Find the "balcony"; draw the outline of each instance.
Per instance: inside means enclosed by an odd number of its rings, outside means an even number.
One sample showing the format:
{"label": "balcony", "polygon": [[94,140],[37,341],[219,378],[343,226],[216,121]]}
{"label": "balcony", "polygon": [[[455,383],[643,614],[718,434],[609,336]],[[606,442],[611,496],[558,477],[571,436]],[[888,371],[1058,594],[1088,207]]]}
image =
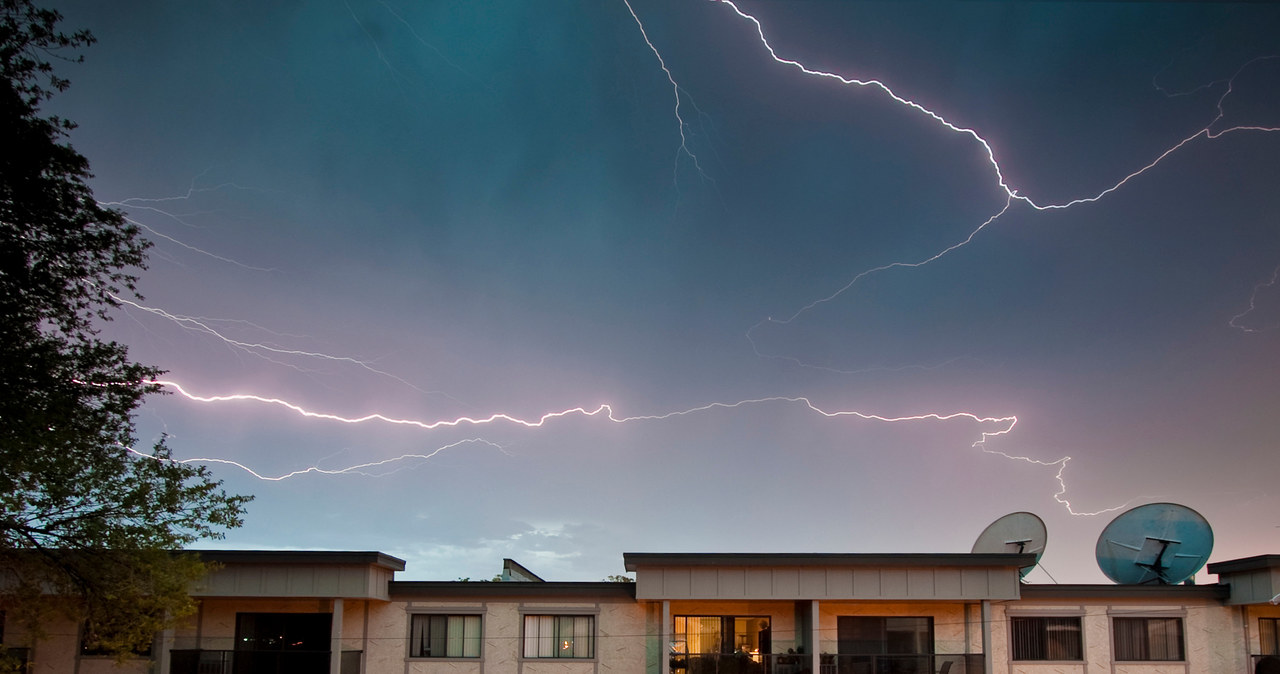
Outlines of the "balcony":
{"label": "balcony", "polygon": [[[821,674],[985,674],[983,654],[860,655],[837,655],[823,654],[821,658]],[[811,657],[806,654],[781,654],[763,655],[741,654],[715,654],[693,655],[673,654],[670,661],[671,674],[811,674]]]}
{"label": "balcony", "polygon": [[[239,650],[175,649],[170,652],[170,674],[287,674],[313,672],[317,674],[328,674],[330,651],[259,651]],[[360,674],[362,651],[346,650],[341,653],[341,674]]]}

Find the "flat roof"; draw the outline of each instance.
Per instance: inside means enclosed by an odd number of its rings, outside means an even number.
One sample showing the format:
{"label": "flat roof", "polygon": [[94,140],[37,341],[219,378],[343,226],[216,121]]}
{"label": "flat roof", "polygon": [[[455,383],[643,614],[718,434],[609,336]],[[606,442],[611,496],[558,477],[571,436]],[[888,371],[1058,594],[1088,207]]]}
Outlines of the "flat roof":
{"label": "flat roof", "polygon": [[611,582],[607,581],[587,582],[533,581],[391,581],[388,588],[390,597],[428,596],[433,597],[486,597],[509,596],[564,599],[580,597],[587,600],[612,599],[634,600],[636,584],[631,582]]}
{"label": "flat roof", "polygon": [[1035,554],[1007,553],[624,553],[624,566],[627,571],[636,571],[639,566],[820,566],[837,567],[842,566],[959,567],[1011,567],[1018,568],[1035,565]]}
{"label": "flat roof", "polygon": [[1021,589],[1021,599],[1115,599],[1119,598],[1152,599],[1166,598],[1171,599],[1189,599],[1193,598],[1223,600],[1229,596],[1230,590],[1229,586],[1219,584],[1207,585],[1160,585],[1156,584],[1138,585],[1092,584],[1022,584]]}
{"label": "flat roof", "polygon": [[204,561],[226,564],[325,564],[374,565],[397,571],[403,571],[406,565],[405,561],[387,554],[375,551],[275,550],[188,550],[198,555]]}
{"label": "flat roof", "polygon": [[1208,572],[1215,574],[1227,574],[1261,570],[1280,568],[1280,555],[1267,554],[1250,557],[1211,563],[1207,567]]}

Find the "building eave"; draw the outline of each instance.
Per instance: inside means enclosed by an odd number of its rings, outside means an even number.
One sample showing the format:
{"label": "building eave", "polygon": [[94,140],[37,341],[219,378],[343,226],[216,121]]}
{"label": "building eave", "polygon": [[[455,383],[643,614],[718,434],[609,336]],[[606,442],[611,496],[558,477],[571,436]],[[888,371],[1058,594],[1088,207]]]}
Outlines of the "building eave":
{"label": "building eave", "polygon": [[1021,588],[1021,600],[1068,599],[1170,599],[1174,600],[1199,599],[1221,601],[1227,599],[1231,589],[1225,585],[1125,585],[1103,584],[1024,584]]}
{"label": "building eave", "polygon": [[1004,553],[700,553],[624,553],[624,568],[631,573],[643,566],[653,567],[696,566],[779,567],[991,567],[1020,568],[1035,565],[1036,557],[1032,554]]}
{"label": "building eave", "polygon": [[504,582],[468,581],[390,581],[388,591],[392,598],[448,598],[453,599],[470,597],[488,599],[499,597],[576,599],[591,600],[618,600],[635,601],[635,584],[623,582],[604,582],[508,581]]}
{"label": "building eave", "polygon": [[311,564],[370,565],[382,567],[395,571],[404,571],[406,564],[404,560],[376,551],[312,551],[304,550],[290,551],[268,550],[188,550],[187,552],[197,554],[202,561],[224,564]]}

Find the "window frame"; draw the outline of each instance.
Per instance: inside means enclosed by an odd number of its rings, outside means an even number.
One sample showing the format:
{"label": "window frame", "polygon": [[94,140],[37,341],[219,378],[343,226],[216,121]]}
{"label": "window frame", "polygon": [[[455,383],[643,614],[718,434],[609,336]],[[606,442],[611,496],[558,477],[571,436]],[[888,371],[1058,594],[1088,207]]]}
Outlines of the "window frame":
{"label": "window frame", "polygon": [[[1085,661],[1086,647],[1082,612],[1036,612],[1032,613],[1012,612],[1007,615],[1008,621],[1009,649],[1011,662],[1052,663],[1079,663]],[[1052,626],[1047,623],[1052,620],[1072,621],[1074,623],[1075,645],[1079,656],[1071,658],[1060,658],[1048,657],[1051,650],[1049,637]],[[1045,648],[1045,657],[1019,657],[1018,646],[1019,642],[1015,622],[1023,621],[1043,621],[1036,631]]]}
{"label": "window frame", "polygon": [[[1124,613],[1113,613],[1110,617],[1112,660],[1116,662],[1186,662],[1186,637],[1185,614],[1179,613],[1144,613],[1140,614]],[[1176,627],[1176,657],[1152,657],[1151,628],[1155,621],[1167,621]],[[1122,657],[1120,624],[1137,624],[1142,623],[1142,630],[1134,633],[1142,635],[1141,646],[1143,657]],[[1135,653],[1124,653],[1123,656],[1133,656]],[[1165,644],[1161,650],[1166,650],[1170,644]]]}
{"label": "window frame", "polygon": [[[484,659],[484,613],[479,611],[465,611],[449,610],[447,611],[412,611],[409,616],[408,659],[427,661],[462,661],[473,662]],[[419,621],[427,621],[426,639],[430,640],[430,627],[432,620],[445,619],[445,634],[443,638],[445,646],[445,654],[439,655],[415,653],[415,647],[420,645],[420,640],[415,638],[416,627]],[[451,636],[449,628],[452,619],[461,619],[462,635],[458,637],[463,655],[447,655]],[[474,637],[468,637],[468,622],[474,618],[476,633]],[[474,639],[475,655],[466,655],[468,639]]]}
{"label": "window frame", "polygon": [[[596,644],[598,637],[598,613],[582,611],[547,611],[531,610],[521,613],[521,636],[520,659],[541,661],[554,660],[592,661],[596,659]],[[587,640],[587,655],[562,655],[566,650],[572,653],[578,652],[577,641],[583,638]],[[542,655],[542,642],[548,639],[552,646],[550,654]],[[577,631],[581,620],[588,621],[585,635],[579,635]],[[550,636],[540,633],[548,620],[552,626],[553,632]],[[530,635],[531,620],[538,630],[536,635]],[[566,626],[573,633],[568,635],[562,631]],[[557,642],[561,644],[560,648],[554,647]],[[572,644],[566,648],[565,643]]]}

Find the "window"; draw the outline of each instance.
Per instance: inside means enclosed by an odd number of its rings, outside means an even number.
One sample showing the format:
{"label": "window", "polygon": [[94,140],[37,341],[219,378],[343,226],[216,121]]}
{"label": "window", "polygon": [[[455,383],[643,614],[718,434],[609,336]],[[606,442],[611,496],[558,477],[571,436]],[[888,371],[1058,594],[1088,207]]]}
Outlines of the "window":
{"label": "window", "polygon": [[595,620],[594,616],[569,615],[525,615],[524,620],[524,639],[523,658],[594,658],[594,642]]}
{"label": "window", "polygon": [[1118,661],[1180,661],[1184,659],[1182,618],[1173,617],[1117,617],[1112,620],[1114,659]]}
{"label": "window", "polygon": [[1010,631],[1012,659],[1020,660],[1078,661],[1083,659],[1081,620],[1079,616],[1065,617],[1026,617],[1019,616],[1010,618]]}
{"label": "window", "polygon": [[[115,652],[97,643],[100,636],[110,638],[115,635],[100,635],[89,622],[82,624],[80,639],[80,652],[82,656],[116,656]],[[150,657],[152,652],[152,643],[149,642],[143,645],[138,645],[128,650],[131,655],[139,657]]]}
{"label": "window", "polygon": [[1261,655],[1280,655],[1280,618],[1259,618],[1259,646]]}
{"label": "window", "polygon": [[410,658],[479,658],[481,649],[481,615],[450,615],[418,614],[411,617]]}
{"label": "window", "polygon": [[838,653],[842,655],[877,655],[928,654],[933,652],[933,617],[837,616],[838,640]]}
{"label": "window", "polygon": [[771,636],[768,616],[677,616],[674,619],[673,640],[684,644],[684,652],[691,654],[715,654],[744,653],[754,655],[771,653]]}

